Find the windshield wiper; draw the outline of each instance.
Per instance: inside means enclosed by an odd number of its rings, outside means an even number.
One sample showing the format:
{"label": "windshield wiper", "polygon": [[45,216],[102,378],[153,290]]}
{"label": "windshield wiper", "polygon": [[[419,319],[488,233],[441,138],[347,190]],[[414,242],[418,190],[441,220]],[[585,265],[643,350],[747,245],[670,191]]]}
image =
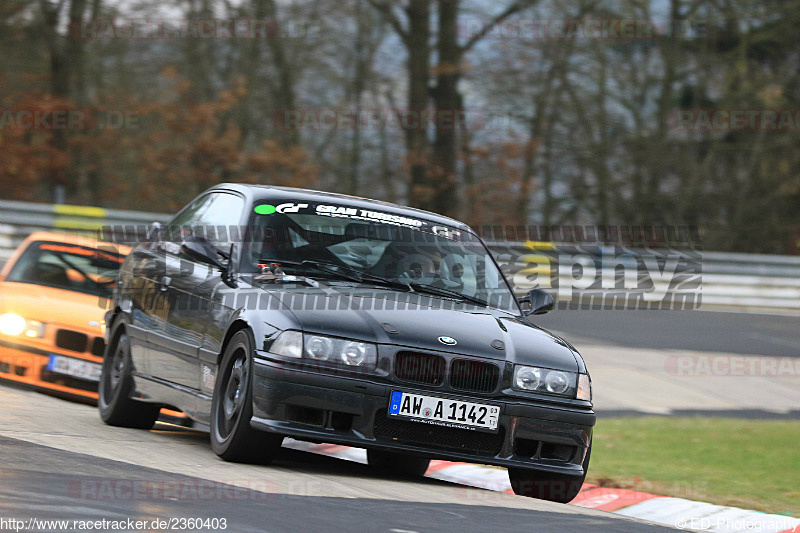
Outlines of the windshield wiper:
{"label": "windshield wiper", "polygon": [[281,265],[288,265],[296,267],[310,267],[319,271],[329,274],[351,281],[359,283],[369,282],[383,285],[395,288],[401,288],[414,293],[414,289],[407,283],[396,281],[371,274],[346,265],[341,265],[331,262],[315,260],[292,261],[288,260],[266,259],[259,259],[264,263],[277,263]]}
{"label": "windshield wiper", "polygon": [[369,282],[395,288],[400,288],[410,292],[418,292],[436,295],[473,303],[485,307],[489,304],[480,299],[449,289],[436,287],[422,283],[410,281],[394,280],[382,277],[345,265],[341,265],[331,262],[315,260],[292,261],[269,259],[259,259],[264,263],[275,263],[301,267],[308,267],[352,281],[360,283]]}
{"label": "windshield wiper", "polygon": [[408,285],[420,292],[441,296],[448,297],[477,304],[484,307],[488,306],[488,303],[478,298],[463,294],[457,291],[433,286],[417,282],[408,282]]}
{"label": "windshield wiper", "polygon": [[281,266],[287,265],[294,267],[311,267],[326,273],[335,275],[342,278],[353,281],[360,281],[360,279],[350,274],[340,271],[335,263],[329,263],[309,260],[299,261],[285,260],[270,258],[259,259],[259,263],[268,264],[274,263]]}
{"label": "windshield wiper", "polygon": [[[402,289],[408,292],[415,292],[413,287],[409,283],[382,277],[348,266],[341,266],[334,263],[307,260],[302,263],[309,264],[325,272],[329,272],[333,274],[337,274],[350,280],[360,283],[365,282],[382,285],[388,287]],[[343,272],[338,269],[345,269],[347,273]]]}

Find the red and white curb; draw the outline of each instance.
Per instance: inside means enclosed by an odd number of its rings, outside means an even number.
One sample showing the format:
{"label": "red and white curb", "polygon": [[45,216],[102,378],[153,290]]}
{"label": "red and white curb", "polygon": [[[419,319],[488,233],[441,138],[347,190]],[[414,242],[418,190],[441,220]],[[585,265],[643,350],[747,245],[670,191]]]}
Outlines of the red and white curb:
{"label": "red and white curb", "polygon": [[[782,515],[776,515],[678,498],[665,497],[632,490],[599,487],[585,483],[579,495],[569,504],[582,507],[617,513],[626,516],[638,518],[680,529],[727,533],[745,532],[750,533],[800,533],[800,519]],[[486,466],[433,460],[427,472],[426,477],[499,492],[512,493],[506,470]],[[286,438],[283,447],[315,453],[366,464],[366,450],[331,444],[314,444]]]}

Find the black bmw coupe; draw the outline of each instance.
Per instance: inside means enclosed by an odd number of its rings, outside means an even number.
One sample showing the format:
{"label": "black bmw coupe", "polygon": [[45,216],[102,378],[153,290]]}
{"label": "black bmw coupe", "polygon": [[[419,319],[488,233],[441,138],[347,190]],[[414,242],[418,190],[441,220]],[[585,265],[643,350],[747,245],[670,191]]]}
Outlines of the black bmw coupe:
{"label": "black bmw coupe", "polygon": [[576,497],[587,473],[595,421],[589,375],[580,355],[569,343],[529,322],[528,316],[552,310],[553,297],[537,289],[518,299],[485,244],[466,224],[436,214],[367,199],[304,190],[266,186],[223,184],[204,192],[164,226],[153,225],[147,242],[137,245],[122,265],[111,311],[107,315],[107,344],[101,376],[99,410],[107,424],[150,429],[163,405],[178,408],[209,431],[213,450],[224,460],[265,463],[278,453],[283,437],[366,448],[370,465],[401,475],[424,475],[431,458],[505,466],[515,493],[565,503]]}

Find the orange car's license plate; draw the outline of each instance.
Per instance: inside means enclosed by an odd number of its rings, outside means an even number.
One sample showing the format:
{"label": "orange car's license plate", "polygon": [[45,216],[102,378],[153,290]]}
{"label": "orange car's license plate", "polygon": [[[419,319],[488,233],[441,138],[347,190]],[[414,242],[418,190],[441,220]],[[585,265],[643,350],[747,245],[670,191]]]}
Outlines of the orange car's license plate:
{"label": "orange car's license plate", "polygon": [[50,359],[48,364],[47,369],[53,372],[93,381],[99,381],[102,368],[100,364],[73,358],[56,355],[50,355]]}

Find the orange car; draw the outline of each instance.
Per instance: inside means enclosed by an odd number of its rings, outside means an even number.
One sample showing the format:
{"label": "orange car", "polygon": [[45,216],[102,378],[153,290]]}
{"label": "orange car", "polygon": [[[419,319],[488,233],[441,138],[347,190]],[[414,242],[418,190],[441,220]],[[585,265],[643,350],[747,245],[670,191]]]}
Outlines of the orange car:
{"label": "orange car", "polygon": [[93,400],[97,398],[97,387],[105,345],[103,317],[121,264],[130,251],[128,247],[62,234],[38,232],[29,236],[16,251],[0,273],[0,378],[22,383],[68,395]]}

